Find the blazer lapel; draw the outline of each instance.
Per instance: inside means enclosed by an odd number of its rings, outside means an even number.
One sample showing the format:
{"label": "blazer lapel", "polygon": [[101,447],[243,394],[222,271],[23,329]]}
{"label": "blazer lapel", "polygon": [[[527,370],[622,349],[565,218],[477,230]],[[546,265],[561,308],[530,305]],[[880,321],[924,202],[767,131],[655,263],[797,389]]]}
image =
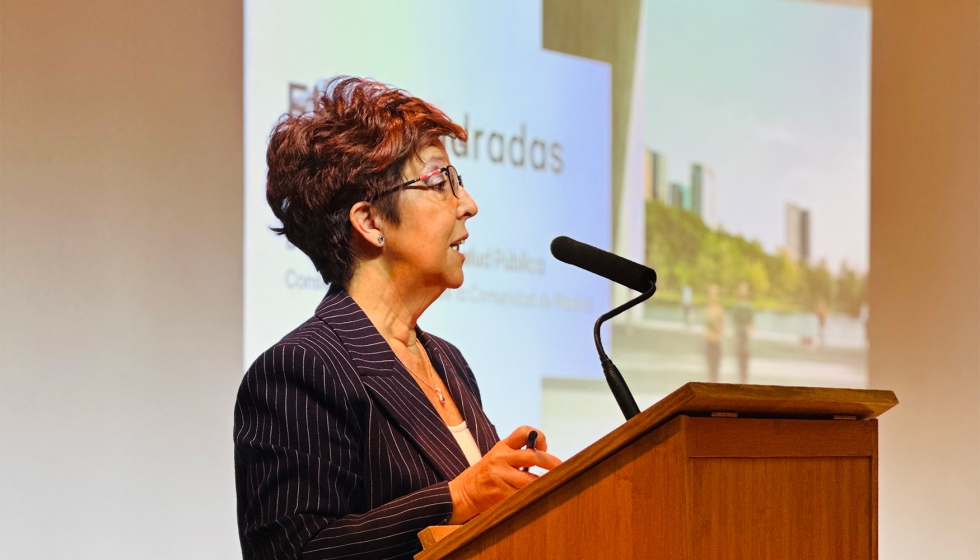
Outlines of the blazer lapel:
{"label": "blazer lapel", "polygon": [[344,290],[331,288],[316,314],[332,328],[345,347],[364,384],[378,405],[406,435],[440,475],[450,481],[469,466],[455,439],[414,379],[397,358],[390,347],[358,305]]}
{"label": "blazer lapel", "polygon": [[443,379],[474,438],[482,454],[485,455],[498,441],[493,428],[472,391],[464,383],[460,370],[465,366],[454,358],[454,352],[442,341],[423,332],[417,328],[418,335],[432,361],[433,365]]}

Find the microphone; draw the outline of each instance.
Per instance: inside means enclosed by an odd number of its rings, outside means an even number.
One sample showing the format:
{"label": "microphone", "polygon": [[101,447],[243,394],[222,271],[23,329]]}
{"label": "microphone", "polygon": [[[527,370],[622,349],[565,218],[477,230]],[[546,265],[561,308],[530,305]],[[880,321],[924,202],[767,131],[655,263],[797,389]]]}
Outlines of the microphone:
{"label": "microphone", "polygon": [[627,421],[640,412],[638,407],[624,379],[618,369],[604,351],[600,336],[600,328],[603,322],[619,314],[652,297],[656,290],[656,272],[652,269],[614,254],[561,235],[551,242],[551,252],[556,259],[588,271],[642,293],[641,295],[600,316],[594,327],[594,339],[605,379]]}
{"label": "microphone", "polygon": [[551,244],[551,252],[556,259],[566,263],[583,269],[639,292],[644,292],[648,290],[651,283],[656,283],[657,275],[653,269],[587,244],[575,240],[565,236],[555,237]]}

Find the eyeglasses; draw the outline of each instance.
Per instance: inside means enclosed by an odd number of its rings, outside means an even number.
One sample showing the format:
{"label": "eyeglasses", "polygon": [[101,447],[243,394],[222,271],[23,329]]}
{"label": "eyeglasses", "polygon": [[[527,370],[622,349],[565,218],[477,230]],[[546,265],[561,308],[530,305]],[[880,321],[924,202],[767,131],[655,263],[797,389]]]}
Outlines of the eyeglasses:
{"label": "eyeglasses", "polygon": [[371,202],[383,196],[407,189],[425,189],[443,192],[447,182],[454,197],[459,198],[459,193],[463,186],[462,177],[452,165],[448,165],[439,169],[430,172],[410,181],[400,184],[367,200]]}

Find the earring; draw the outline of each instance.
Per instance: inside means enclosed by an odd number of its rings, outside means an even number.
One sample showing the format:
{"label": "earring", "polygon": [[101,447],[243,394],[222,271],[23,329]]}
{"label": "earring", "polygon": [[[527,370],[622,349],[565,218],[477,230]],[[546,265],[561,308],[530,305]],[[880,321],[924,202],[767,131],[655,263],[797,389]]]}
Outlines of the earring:
{"label": "earring", "polygon": [[384,236],[379,236],[378,239],[378,243],[383,245],[384,241]]}

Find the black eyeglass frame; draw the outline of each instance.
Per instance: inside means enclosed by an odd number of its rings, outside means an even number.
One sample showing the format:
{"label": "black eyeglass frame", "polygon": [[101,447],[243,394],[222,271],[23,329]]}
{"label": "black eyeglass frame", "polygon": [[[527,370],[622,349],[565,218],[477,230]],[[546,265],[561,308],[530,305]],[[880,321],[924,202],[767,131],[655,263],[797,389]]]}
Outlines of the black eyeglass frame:
{"label": "black eyeglass frame", "polygon": [[453,165],[448,165],[424,174],[417,178],[395,186],[372,197],[367,202],[372,202],[383,196],[389,195],[402,190],[411,189],[422,189],[435,190],[437,186],[422,184],[416,185],[416,184],[441,174],[445,173],[453,195],[458,199],[459,197],[459,189],[464,188],[462,177]]}

